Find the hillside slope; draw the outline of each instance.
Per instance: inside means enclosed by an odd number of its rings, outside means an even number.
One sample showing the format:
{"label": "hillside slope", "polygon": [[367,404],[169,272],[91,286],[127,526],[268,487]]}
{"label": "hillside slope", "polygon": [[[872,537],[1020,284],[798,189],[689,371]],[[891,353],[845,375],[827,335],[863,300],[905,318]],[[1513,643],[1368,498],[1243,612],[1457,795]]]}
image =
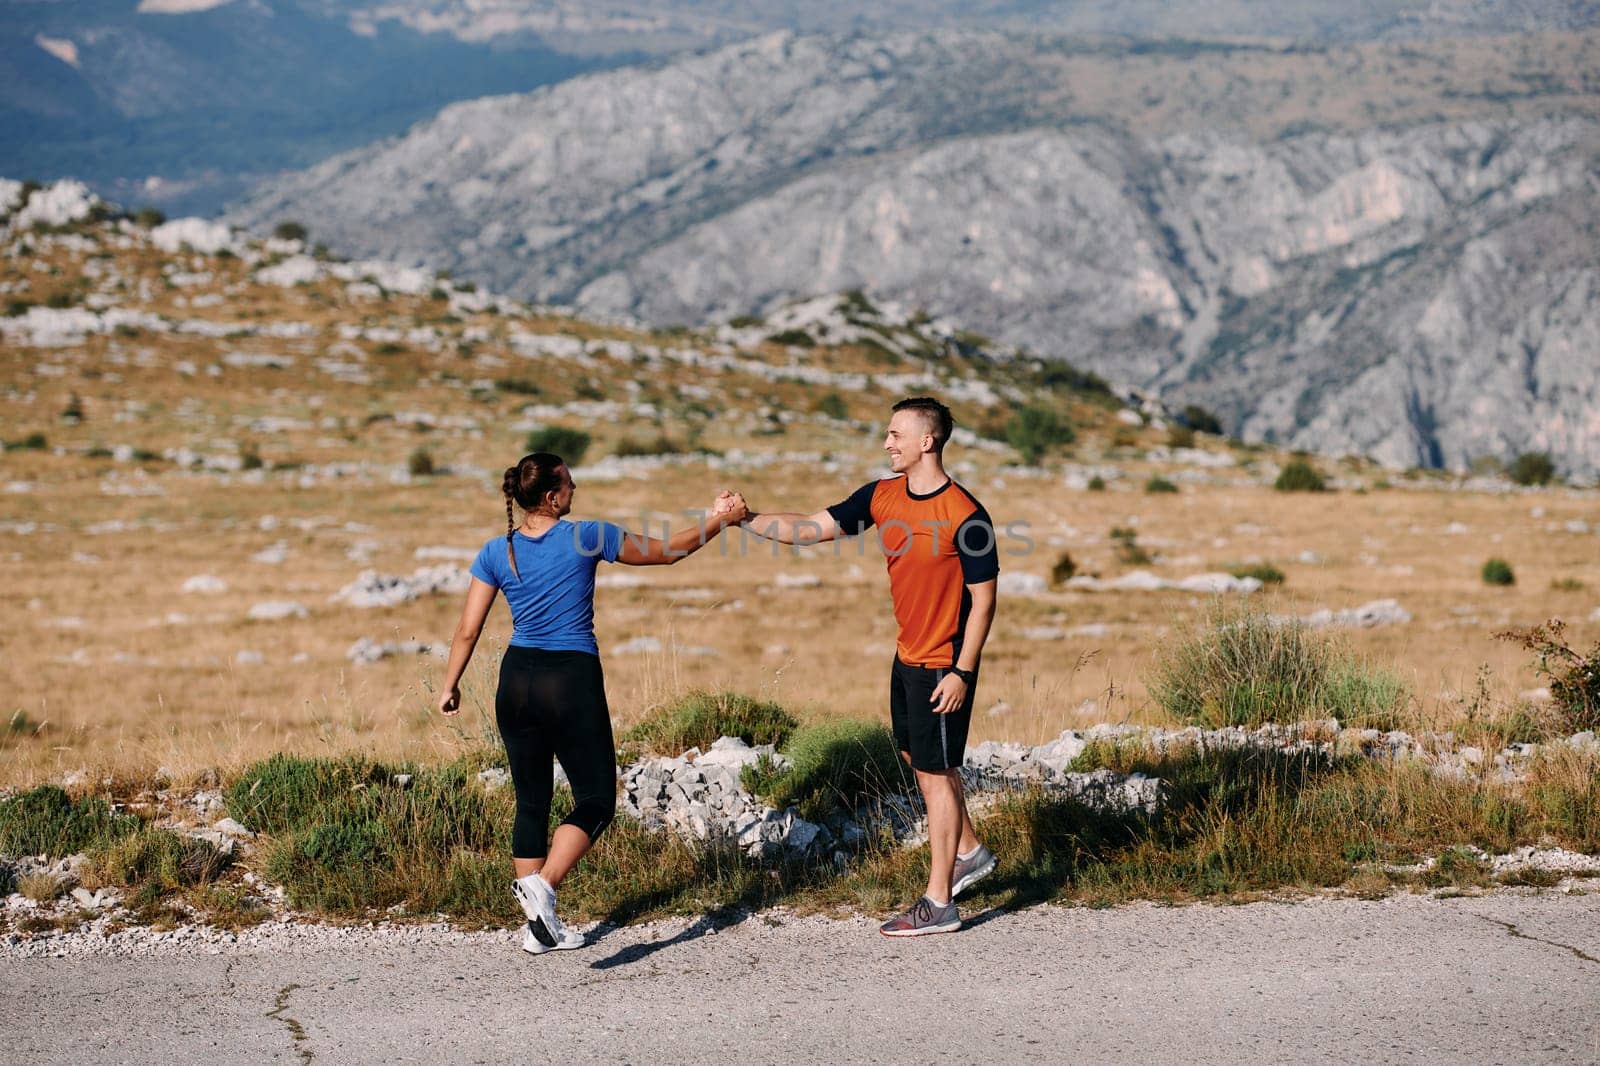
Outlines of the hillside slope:
{"label": "hillside slope", "polygon": [[1217,410],[1241,436],[1314,450],[1368,453],[1392,464],[1459,466],[1528,449],[1552,450],[1572,472],[1600,470],[1595,359],[1600,337],[1593,254],[1600,209],[1599,77],[1583,58],[1596,39],[1585,36],[1319,49],[1175,44],[1155,48],[992,34],[934,33],[877,39],[774,36],[659,66],[590,76],[537,93],[457,104],[405,135],[264,188],[231,216],[250,225],[295,217],[340,250],[445,268],[521,296],[670,325],[764,311],[795,296],[854,288],[952,317],[1007,342]]}

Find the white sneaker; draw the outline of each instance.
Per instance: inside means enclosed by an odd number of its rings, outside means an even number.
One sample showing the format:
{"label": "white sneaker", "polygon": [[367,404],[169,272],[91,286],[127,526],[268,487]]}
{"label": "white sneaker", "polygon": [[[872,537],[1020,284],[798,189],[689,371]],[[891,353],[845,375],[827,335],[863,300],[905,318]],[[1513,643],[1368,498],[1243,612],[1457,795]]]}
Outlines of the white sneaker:
{"label": "white sneaker", "polygon": [[559,948],[565,931],[555,909],[556,891],[536,872],[513,881],[512,888],[528,919],[528,935],[547,950]]}
{"label": "white sneaker", "polygon": [[524,934],[522,950],[535,955],[554,950],[569,950],[585,946],[586,942],[584,935],[576,931],[562,927],[554,939],[554,945],[546,945],[535,932],[535,924],[541,920],[530,920]]}

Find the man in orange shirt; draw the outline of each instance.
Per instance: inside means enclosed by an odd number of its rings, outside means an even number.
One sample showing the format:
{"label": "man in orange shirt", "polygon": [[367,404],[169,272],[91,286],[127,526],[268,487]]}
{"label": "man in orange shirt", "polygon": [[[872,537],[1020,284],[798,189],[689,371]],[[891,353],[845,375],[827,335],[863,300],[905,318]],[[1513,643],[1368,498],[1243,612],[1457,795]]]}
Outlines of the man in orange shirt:
{"label": "man in orange shirt", "polygon": [[998,557],[995,528],[980,503],[946,474],[941,457],[954,425],[950,410],[935,398],[908,398],[894,405],[884,442],[895,477],[869,482],[842,502],[812,514],[752,514],[744,526],[757,535],[784,543],[817,543],[860,534],[875,525],[886,557],[893,607],[899,630],[890,688],[891,719],[896,743],[913,770],[928,813],[931,866],[926,896],[880,929],[887,936],[910,936],[952,931],[961,925],[954,897],[995,868],[995,856],[975,838],[959,774],[973,706],[980,656],[995,612]]}

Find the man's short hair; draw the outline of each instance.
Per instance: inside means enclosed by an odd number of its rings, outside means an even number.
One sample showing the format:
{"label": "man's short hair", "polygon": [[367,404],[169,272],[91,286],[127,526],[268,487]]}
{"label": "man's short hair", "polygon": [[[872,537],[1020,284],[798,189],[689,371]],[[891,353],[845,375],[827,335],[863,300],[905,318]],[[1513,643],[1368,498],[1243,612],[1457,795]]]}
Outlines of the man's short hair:
{"label": "man's short hair", "polygon": [[934,438],[934,451],[941,452],[951,436],[954,426],[954,418],[949,408],[941,402],[931,397],[910,397],[893,404],[892,412],[897,413],[904,410],[917,411],[924,419],[929,431]]}

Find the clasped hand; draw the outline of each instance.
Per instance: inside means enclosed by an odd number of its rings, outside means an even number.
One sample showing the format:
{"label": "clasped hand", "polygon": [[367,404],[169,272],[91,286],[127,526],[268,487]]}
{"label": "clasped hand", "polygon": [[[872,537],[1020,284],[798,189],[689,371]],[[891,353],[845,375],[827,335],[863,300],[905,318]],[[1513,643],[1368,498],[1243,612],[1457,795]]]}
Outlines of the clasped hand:
{"label": "clasped hand", "polygon": [[741,523],[749,517],[750,512],[745,500],[741,493],[728,490],[723,490],[714,501],[713,514],[720,517],[726,516],[726,525],[736,525]]}

